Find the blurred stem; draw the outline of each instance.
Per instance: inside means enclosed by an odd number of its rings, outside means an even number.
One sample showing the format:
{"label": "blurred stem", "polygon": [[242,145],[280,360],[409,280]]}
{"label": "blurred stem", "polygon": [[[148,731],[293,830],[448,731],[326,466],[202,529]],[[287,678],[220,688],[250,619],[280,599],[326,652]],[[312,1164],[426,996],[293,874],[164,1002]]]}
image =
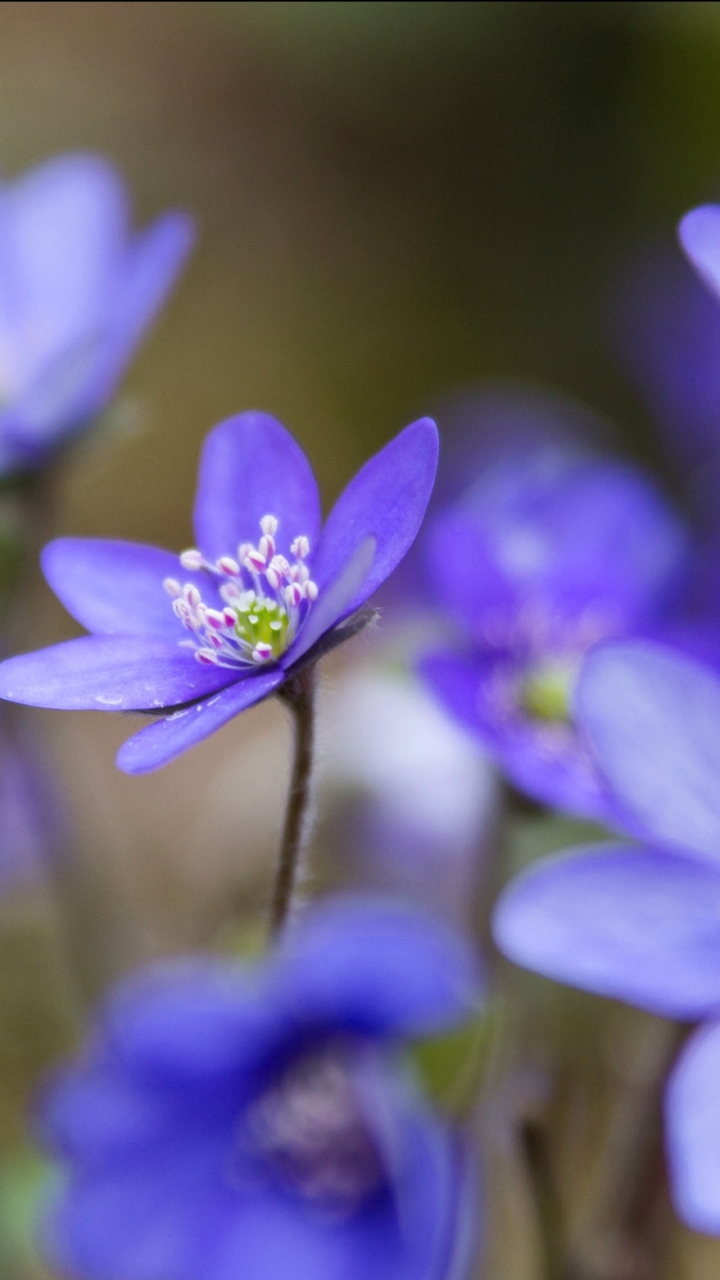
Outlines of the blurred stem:
{"label": "blurred stem", "polygon": [[662,1212],[666,1193],[662,1130],[662,1098],[665,1081],[688,1029],[675,1023],[657,1022],[649,1028],[637,1049],[637,1059],[623,1080],[608,1128],[597,1176],[592,1211],[567,1251],[562,1280],[642,1280],[655,1274],[662,1251],[661,1231],[668,1214]]}
{"label": "blurred stem", "polygon": [[270,935],[275,938],[281,931],[291,907],[305,834],[307,812],[310,796],[310,781],[313,759],[314,734],[315,666],[310,665],[283,685],[278,695],[292,711],[294,722],[294,759],[271,909]]}

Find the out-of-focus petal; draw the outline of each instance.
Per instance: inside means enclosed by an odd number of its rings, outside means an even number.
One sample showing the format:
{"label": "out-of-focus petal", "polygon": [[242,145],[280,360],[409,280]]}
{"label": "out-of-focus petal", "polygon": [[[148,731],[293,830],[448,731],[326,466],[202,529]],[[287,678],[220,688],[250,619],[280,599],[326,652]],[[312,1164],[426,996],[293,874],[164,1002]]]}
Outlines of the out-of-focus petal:
{"label": "out-of-focus petal", "polygon": [[277,960],[278,997],[294,1019],[344,1024],[369,1033],[427,1034],[469,1016],[479,1001],[478,965],[467,942],[427,913],[382,900],[346,897],[315,906],[312,912],[299,917]]}
{"label": "out-of-focus petal", "polygon": [[678,234],[681,246],[699,275],[716,295],[720,295],[720,205],[703,205],[691,211],[683,217],[678,226]]}
{"label": "out-of-focus petal", "polygon": [[694,1034],[682,1052],[669,1079],[665,1102],[666,1134],[673,1201],[680,1217],[694,1230],[714,1235],[720,1234],[720,1088],[720,1024],[712,1023]]}
{"label": "out-of-focus petal", "polygon": [[376,550],[374,538],[368,536],[356,549],[335,580],[324,589],[299,633],[296,640],[282,657],[282,665],[287,669],[299,661],[325,633],[335,626],[337,622],[347,616],[349,604],[356,596],[371,570]]}
{"label": "out-of-focus petal", "polygon": [[93,633],[151,636],[177,643],[187,635],[173,612],[171,602],[163,587],[163,580],[168,577],[198,584],[207,600],[209,592],[207,575],[189,573],[180,567],[178,555],[154,547],[114,540],[64,538],[53,541],[44,548],[41,557],[43,572],[50,586],[72,616]]}
{"label": "out-of-focus petal", "polygon": [[600,646],[587,656],[576,691],[576,718],[587,735],[599,765],[615,794],[655,842],[720,859],[720,681],[711,671],[671,650],[648,642],[615,642]]}
{"label": "out-of-focus petal", "polygon": [[601,995],[614,997],[664,1016],[695,1019],[720,1006],[720,872],[703,860],[648,849],[605,846],[579,850],[541,863],[515,879],[503,893],[494,912],[494,934],[500,950],[517,963],[555,979]]}
{"label": "out-of-focus petal", "polygon": [[[116,759],[117,766],[126,773],[135,774],[147,773],[163,766],[216,731],[242,711],[270,695],[285,680],[285,673],[276,667],[264,672],[252,672],[238,680],[236,672],[224,671],[226,688],[221,688],[220,692],[153,723],[133,736],[121,747]],[[221,668],[206,668],[218,672]],[[234,683],[229,684],[228,676]]]}
{"label": "out-of-focus petal", "polygon": [[248,970],[238,963],[196,958],[165,963],[133,977],[117,988],[107,1005],[101,1023],[103,1042],[109,1043],[112,1056],[148,1081],[197,1083],[212,1078],[233,1076],[236,1108],[241,1106],[242,1074],[267,1055],[270,1044],[283,1033],[277,1030],[280,1018],[264,995],[262,985],[248,976]]}
{"label": "out-of-focus petal", "polygon": [[179,1280],[196,1280],[204,1271],[208,1245],[229,1209],[229,1192],[218,1192],[227,1138],[203,1134],[203,1141],[182,1142],[182,1126],[178,1126],[179,1137],[174,1146],[139,1154],[135,1160],[102,1170],[92,1169],[71,1181],[56,1212],[46,1225],[46,1249],[67,1274],[94,1280],[147,1280],[163,1277]]}
{"label": "out-of-focus petal", "polygon": [[78,154],[55,158],[39,166],[5,188],[0,224],[0,289],[11,298],[10,311],[15,321],[14,362],[20,386],[24,386],[48,358],[92,331],[106,307],[109,290],[113,288],[127,230],[128,214],[125,189],[116,169],[98,156]]}
{"label": "out-of-focus petal", "polygon": [[269,414],[248,411],[226,420],[214,429],[207,438],[202,451],[194,516],[197,541],[205,556],[213,561],[223,555],[236,555],[239,542],[249,542],[256,546],[261,535],[259,523],[263,516],[271,514],[279,519],[276,540],[278,551],[289,558],[291,542],[298,536],[305,534],[314,550],[320,526],[320,508],[317,487],[310,465],[301,448],[285,428]]}
{"label": "out-of-focus petal", "polygon": [[236,679],[236,672],[215,666],[201,666],[188,651],[166,641],[137,636],[84,636],[41,650],[13,657],[0,664],[0,696],[8,701],[67,710],[158,710],[179,705],[205,697]]}
{"label": "out-of-focus petal", "polygon": [[437,467],[438,447],[437,429],[431,419],[423,418],[410,425],[362,467],[335,504],[324,527],[318,552],[312,561],[313,576],[321,591],[338,578],[344,566],[367,539],[375,540],[375,555],[368,573],[355,597],[347,603],[344,617],[358,608],[389,575],[403,557],[416,537],[430,497]]}

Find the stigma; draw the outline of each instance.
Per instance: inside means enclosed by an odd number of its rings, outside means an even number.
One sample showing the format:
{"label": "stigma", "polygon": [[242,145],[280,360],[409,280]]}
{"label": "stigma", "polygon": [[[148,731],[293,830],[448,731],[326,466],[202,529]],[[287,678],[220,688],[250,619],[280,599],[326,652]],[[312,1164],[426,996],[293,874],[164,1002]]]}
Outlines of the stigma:
{"label": "stigma", "polygon": [[192,649],[199,664],[245,669],[264,665],[278,660],[290,645],[318,596],[318,589],[305,562],[310,554],[310,541],[303,535],[295,538],[290,549],[293,563],[277,552],[275,537],[279,526],[278,518],[269,514],[260,519],[260,537],[257,544],[245,543],[239,545],[235,556],[228,554],[211,563],[195,548],[185,550],[178,559],[186,571],[207,573],[213,581],[215,600],[209,605],[198,586],[172,578],[165,578],[164,587],[171,599],[174,613],[191,636],[180,643]]}

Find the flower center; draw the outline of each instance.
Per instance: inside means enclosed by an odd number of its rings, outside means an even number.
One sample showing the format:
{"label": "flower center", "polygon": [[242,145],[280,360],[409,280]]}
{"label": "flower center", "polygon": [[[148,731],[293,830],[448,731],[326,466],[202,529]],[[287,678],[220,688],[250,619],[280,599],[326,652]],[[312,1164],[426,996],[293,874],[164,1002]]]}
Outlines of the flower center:
{"label": "flower center", "polygon": [[385,1176],[380,1157],[362,1111],[347,1060],[336,1051],[327,1049],[297,1058],[275,1084],[251,1104],[245,1115],[240,1136],[242,1148],[253,1155],[282,1188],[331,1213],[346,1215],[353,1212],[384,1185]]}
{"label": "flower center", "polygon": [[523,679],[519,693],[519,702],[522,710],[532,718],[545,722],[570,722],[570,699],[577,669],[577,662],[556,660],[549,660],[530,669]]}
{"label": "flower center", "polygon": [[237,559],[229,555],[220,557],[214,564],[206,560],[198,549],[187,550],[179,557],[181,566],[188,570],[205,572],[221,582],[219,593],[224,607],[220,609],[206,603],[199,588],[193,583],[182,584],[174,578],[165,578],[164,588],[172,600],[173,611],[193,638],[179,642],[192,648],[200,664],[243,668],[275,661],[287,650],[319,593],[305,562],[311,550],[306,536],[296,537],[291,546],[292,564],[276,551],[275,535],[280,521],[275,516],[266,514],[260,522],[261,536],[257,545],[242,543],[237,550]]}

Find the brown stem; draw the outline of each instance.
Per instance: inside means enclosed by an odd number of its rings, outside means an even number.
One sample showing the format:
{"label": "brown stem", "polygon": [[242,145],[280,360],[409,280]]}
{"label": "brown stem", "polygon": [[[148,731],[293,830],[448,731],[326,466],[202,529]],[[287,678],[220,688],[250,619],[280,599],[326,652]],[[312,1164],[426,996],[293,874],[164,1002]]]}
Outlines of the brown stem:
{"label": "brown stem", "polygon": [[313,759],[315,675],[313,666],[309,666],[290,679],[282,686],[279,695],[294,715],[294,759],[271,909],[270,930],[271,937],[276,937],[281,931],[291,906],[305,833],[305,823],[310,795],[310,779]]}

